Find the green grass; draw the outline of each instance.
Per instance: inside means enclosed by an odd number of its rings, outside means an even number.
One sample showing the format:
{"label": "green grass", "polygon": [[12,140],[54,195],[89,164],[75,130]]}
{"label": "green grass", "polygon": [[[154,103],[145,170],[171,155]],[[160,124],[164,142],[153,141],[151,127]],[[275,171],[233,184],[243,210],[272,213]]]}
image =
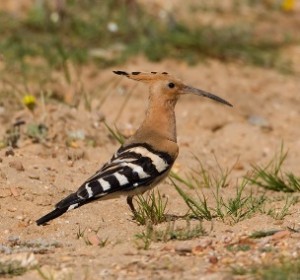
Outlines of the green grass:
{"label": "green grass", "polygon": [[83,231],[80,227],[80,225],[76,234],[76,238],[79,239],[80,239],[84,238],[86,229],[86,227]]}
{"label": "green grass", "polygon": [[283,207],[272,207],[268,208],[267,206],[262,208],[262,213],[264,213],[270,216],[276,220],[282,220],[288,215],[292,214],[290,211],[291,206],[295,205],[299,200],[299,198],[288,194],[289,195],[286,195],[284,199],[284,203]]}
{"label": "green grass", "polygon": [[[286,216],[291,214],[290,208],[299,201],[298,196],[290,194],[299,191],[300,180],[292,173],[283,172],[283,164],[287,157],[287,152],[284,152],[283,145],[279,154],[276,154],[272,160],[265,167],[253,166],[253,170],[247,176],[239,178],[232,182],[231,177],[232,169],[224,169],[218,164],[217,170],[210,172],[204,168],[203,164],[196,158],[197,163],[197,167],[184,177],[178,174],[171,173],[170,178],[175,188],[190,210],[190,217],[201,219],[211,220],[217,218],[230,224],[234,224],[251,217],[256,213],[261,213],[266,214],[277,220],[283,220]],[[234,189],[235,193],[229,197],[225,196],[225,188]],[[277,192],[283,192],[288,193],[284,196],[278,196]],[[254,189],[258,186],[262,188],[263,192]],[[275,195],[271,193],[275,191]]]}
{"label": "green grass", "polygon": [[167,198],[163,198],[158,190],[157,191],[153,190],[151,191],[145,195],[138,195],[136,199],[138,207],[135,214],[134,213],[134,218],[137,223],[141,225],[145,225],[149,223],[155,225],[166,221],[166,207],[168,202]]}
{"label": "green grass", "polygon": [[108,130],[112,139],[116,140],[120,145],[123,145],[125,141],[126,140],[124,136],[116,127],[114,128],[113,128],[104,121],[104,124],[105,126]]}
{"label": "green grass", "polygon": [[4,262],[6,263],[0,262],[0,277],[10,277],[23,275],[29,269],[23,266],[22,266],[20,262],[12,261],[14,262]]}
{"label": "green grass", "polygon": [[[208,205],[207,199],[203,194],[202,197],[197,193],[196,192],[197,197],[196,198],[192,196],[191,196],[182,189],[175,181],[171,179],[172,182],[175,188],[186,204],[192,213],[192,216],[197,218],[200,219],[212,220],[214,216],[211,209]],[[181,182],[184,180],[180,180]]]}
{"label": "green grass", "polygon": [[279,58],[278,53],[280,49],[290,43],[291,39],[278,40],[271,37],[257,36],[252,26],[237,22],[229,26],[214,27],[210,25],[198,25],[192,28],[176,20],[176,15],[169,13],[164,20],[150,13],[135,1],[108,0],[103,4],[96,0],[84,1],[68,0],[62,10],[54,10],[47,6],[46,2],[42,5],[34,4],[29,12],[23,17],[16,17],[11,14],[0,13],[0,30],[1,36],[0,51],[8,62],[16,67],[28,78],[30,72],[27,65],[32,64],[38,69],[43,65],[36,57],[40,58],[52,69],[62,69],[67,81],[70,81],[70,71],[68,65],[69,60],[79,64],[94,62],[102,67],[110,66],[122,63],[129,58],[138,54],[142,54],[152,61],[160,61],[166,58],[182,59],[194,64],[208,57],[226,61],[240,61],[265,67],[277,67]]}
{"label": "green grass", "polygon": [[300,260],[287,260],[287,259],[280,262],[267,265],[262,265],[250,268],[236,267],[231,268],[234,275],[238,275],[251,276],[251,279],[264,280],[295,280],[299,279],[300,271]]}
{"label": "green grass", "polygon": [[253,165],[253,175],[246,177],[251,183],[265,189],[280,192],[300,192],[300,178],[295,176],[293,173],[283,171],[283,165],[287,157],[288,153],[284,151],[283,144],[279,153],[275,155],[271,161],[265,166]]}
{"label": "green grass", "polygon": [[[204,169],[202,163],[199,163],[201,172],[196,177],[195,175],[193,181],[183,178],[179,175],[171,174],[171,180],[175,188],[186,204],[192,213],[191,217],[202,219],[211,220],[214,218],[218,218],[231,224],[236,223],[250,217],[259,210],[266,199],[264,195],[256,197],[252,194],[253,193],[245,190],[248,185],[248,181],[244,179],[240,182],[238,179],[234,185],[235,195],[226,199],[222,193],[224,188],[230,186],[230,174],[232,170],[223,170],[219,165],[217,173],[210,173]],[[203,191],[203,186],[207,188],[214,200],[209,202]],[[193,194],[191,194],[182,188],[187,187],[193,190]]]}

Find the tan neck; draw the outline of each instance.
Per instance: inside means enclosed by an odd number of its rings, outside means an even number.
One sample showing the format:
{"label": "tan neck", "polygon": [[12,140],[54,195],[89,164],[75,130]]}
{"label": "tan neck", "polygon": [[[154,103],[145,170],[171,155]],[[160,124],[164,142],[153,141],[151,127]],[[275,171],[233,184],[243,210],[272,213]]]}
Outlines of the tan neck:
{"label": "tan neck", "polygon": [[150,97],[145,119],[138,130],[136,134],[137,137],[141,137],[147,131],[147,137],[156,138],[163,138],[170,141],[177,142],[176,135],[176,120],[174,111],[177,99],[170,100],[166,100],[162,98],[160,99]]}

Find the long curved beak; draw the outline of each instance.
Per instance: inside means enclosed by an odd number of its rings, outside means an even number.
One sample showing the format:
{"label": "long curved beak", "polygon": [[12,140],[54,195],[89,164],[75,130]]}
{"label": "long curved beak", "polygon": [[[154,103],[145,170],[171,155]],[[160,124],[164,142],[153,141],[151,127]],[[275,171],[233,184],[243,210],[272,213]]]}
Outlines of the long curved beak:
{"label": "long curved beak", "polygon": [[184,86],[181,91],[181,93],[186,94],[194,94],[200,96],[206,97],[216,101],[222,103],[231,107],[233,107],[234,106],[227,101],[213,94],[203,91],[199,89],[188,86]]}

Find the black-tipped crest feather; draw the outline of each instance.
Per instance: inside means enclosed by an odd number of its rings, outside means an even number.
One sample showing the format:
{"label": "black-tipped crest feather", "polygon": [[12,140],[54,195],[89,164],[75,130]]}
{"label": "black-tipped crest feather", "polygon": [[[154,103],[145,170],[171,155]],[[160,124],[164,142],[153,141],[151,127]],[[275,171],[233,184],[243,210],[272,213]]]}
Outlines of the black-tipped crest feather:
{"label": "black-tipped crest feather", "polygon": [[123,75],[128,76],[129,74],[127,72],[123,71],[114,71],[112,72],[118,75]]}

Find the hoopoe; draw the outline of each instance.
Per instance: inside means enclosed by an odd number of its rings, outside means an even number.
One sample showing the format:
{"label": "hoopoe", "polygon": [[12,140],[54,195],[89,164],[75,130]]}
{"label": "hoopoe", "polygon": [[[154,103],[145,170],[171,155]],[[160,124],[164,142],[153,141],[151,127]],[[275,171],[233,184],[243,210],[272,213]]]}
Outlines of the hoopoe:
{"label": "hoopoe", "polygon": [[75,193],[71,194],[56,204],[54,210],[36,221],[37,225],[41,225],[60,216],[68,211],[93,201],[98,200],[116,197],[123,195],[127,196],[127,202],[133,214],[136,212],[133,202],[133,197],[151,189],[164,179],[168,174],[178,155],[179,149],[177,142],[176,131],[175,106],[180,95],[191,94],[206,97],[227,105],[232,106],[230,103],[215,95],[184,84],[178,79],[165,72],[160,73],[156,72],[145,73],[143,72],[133,72],[129,73],[122,71],[114,71],[115,74],[125,76],[128,78],[148,84],[150,90],[148,106],[144,120],[134,135],[127,139],[124,143],[107,163],[91,177],[84,182]]}

